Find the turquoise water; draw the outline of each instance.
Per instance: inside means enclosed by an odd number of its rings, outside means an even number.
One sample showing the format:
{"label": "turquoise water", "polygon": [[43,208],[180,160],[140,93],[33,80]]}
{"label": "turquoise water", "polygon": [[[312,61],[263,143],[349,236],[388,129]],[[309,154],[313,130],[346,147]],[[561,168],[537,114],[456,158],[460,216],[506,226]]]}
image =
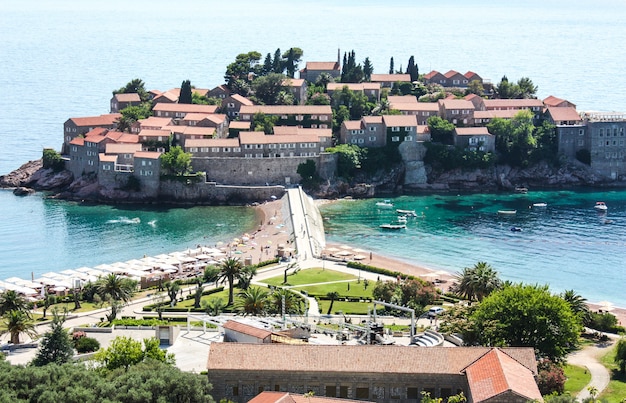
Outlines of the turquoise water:
{"label": "turquoise water", "polygon": [[0,192],[0,204],[3,208],[0,230],[0,280],[13,276],[30,279],[32,273],[36,276],[48,271],[58,271],[134,259],[193,248],[198,244],[214,246],[218,241],[227,241],[254,228],[258,222],[253,208],[236,207],[149,208],[140,206],[97,206],[45,199],[38,195],[17,198],[10,191],[4,190]]}
{"label": "turquoise water", "polygon": [[[518,282],[549,284],[552,290],[559,292],[572,288],[591,301],[610,300],[621,306],[626,306],[626,191],[579,191],[531,191],[526,194],[503,193],[479,195],[446,194],[422,196],[404,196],[392,199],[396,208],[415,210],[419,217],[408,220],[406,230],[390,231],[380,230],[379,225],[393,221],[397,216],[394,209],[376,209],[376,200],[339,201],[322,207],[328,241],[358,245],[362,248],[435,269],[457,272],[480,261],[486,261],[498,271],[503,279]],[[598,214],[593,207],[598,200],[606,202],[610,210],[605,214]],[[517,210],[516,215],[506,216],[498,214],[498,210]],[[532,203],[547,202],[547,207],[535,208]],[[510,227],[519,227],[521,232],[512,232]]]}

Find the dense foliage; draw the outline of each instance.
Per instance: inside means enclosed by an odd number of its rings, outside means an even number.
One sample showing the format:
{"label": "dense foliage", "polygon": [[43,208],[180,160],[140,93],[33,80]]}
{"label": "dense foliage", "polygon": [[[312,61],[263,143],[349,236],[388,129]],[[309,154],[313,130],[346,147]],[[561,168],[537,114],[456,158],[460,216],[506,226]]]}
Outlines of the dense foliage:
{"label": "dense foliage", "polygon": [[186,152],[179,146],[174,146],[167,152],[162,154],[160,157],[162,169],[170,174],[179,176],[187,174],[191,171],[191,154]]}
{"label": "dense foliage", "polygon": [[321,177],[317,174],[315,161],[311,160],[307,160],[307,161],[298,165],[297,172],[301,177],[301,183],[304,187],[309,189],[317,187],[321,181]]}
{"label": "dense foliage", "polygon": [[55,309],[49,331],[45,333],[40,343],[40,346],[32,365],[39,366],[43,366],[51,363],[62,364],[70,362],[74,354],[74,347],[67,330],[62,327],[65,321],[65,314],[59,313]]}
{"label": "dense foliage", "polygon": [[538,369],[537,384],[542,395],[548,395],[553,393],[560,394],[564,392],[566,377],[562,367],[559,365],[547,359],[538,360]]}
{"label": "dense foliage", "polygon": [[124,86],[117,90],[113,91],[113,95],[117,94],[126,93],[136,93],[139,95],[141,102],[148,102],[150,99],[150,95],[145,88],[145,84],[142,80],[137,78],[130,81]]}
{"label": "dense foliage", "polygon": [[159,348],[159,341],[155,338],[143,339],[143,347],[141,342],[128,337],[118,336],[113,340],[108,348],[100,349],[94,356],[94,361],[107,370],[113,370],[122,368],[127,371],[130,367],[144,361],[152,360],[157,361],[173,366],[175,363],[174,355]]}
{"label": "dense foliage", "polygon": [[46,147],[43,151],[42,161],[43,165],[43,168],[52,169],[56,172],[63,170],[65,165],[63,160],[58,152],[54,150]]}
{"label": "dense foliage", "polygon": [[206,376],[181,371],[173,366],[155,361],[148,361],[131,367],[127,370],[103,371],[88,370],[83,364],[50,364],[43,367],[11,365],[0,357],[0,401],[20,403],[26,402],[108,403],[151,402],[164,403],[171,402],[204,403],[213,401],[209,393],[211,388]]}
{"label": "dense foliage", "polygon": [[462,272],[455,275],[455,282],[451,289],[452,292],[470,301],[476,300],[481,301],[492,292],[502,287],[502,282],[499,278],[498,273],[492,266],[485,262],[478,262],[472,267],[465,267]]}
{"label": "dense foliage", "polygon": [[407,279],[400,281],[377,281],[373,291],[373,297],[378,300],[414,309],[418,312],[423,312],[425,306],[433,303],[438,294],[433,284],[417,279]]}
{"label": "dense foliage", "polygon": [[424,162],[432,166],[437,169],[449,170],[458,169],[484,169],[492,167],[497,157],[491,152],[463,150],[462,148],[438,143],[426,142],[426,153],[424,157]]}

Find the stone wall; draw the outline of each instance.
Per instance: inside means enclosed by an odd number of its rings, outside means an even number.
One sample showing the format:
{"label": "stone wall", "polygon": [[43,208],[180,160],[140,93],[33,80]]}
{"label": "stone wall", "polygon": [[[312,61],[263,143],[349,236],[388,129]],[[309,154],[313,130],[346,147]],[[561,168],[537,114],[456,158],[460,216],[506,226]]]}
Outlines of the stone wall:
{"label": "stone wall", "polygon": [[183,203],[206,204],[239,204],[257,202],[271,199],[273,197],[280,198],[285,194],[285,189],[282,185],[266,186],[245,186],[219,185],[214,182],[209,182],[201,181],[197,183],[189,183],[171,180],[162,180],[159,192],[159,197],[160,201],[165,201]]}
{"label": "stone wall", "polygon": [[398,403],[418,403],[421,399],[421,391],[430,392],[431,397],[447,397],[462,391],[465,396],[469,396],[467,381],[463,375],[451,374],[366,373],[339,373],[293,372],[269,371],[258,372],[244,371],[221,371],[207,374],[213,386],[212,394],[215,400],[227,399],[239,403],[247,402],[262,391],[277,391],[303,394],[312,391],[315,396],[322,396],[373,401],[383,403],[391,402]]}

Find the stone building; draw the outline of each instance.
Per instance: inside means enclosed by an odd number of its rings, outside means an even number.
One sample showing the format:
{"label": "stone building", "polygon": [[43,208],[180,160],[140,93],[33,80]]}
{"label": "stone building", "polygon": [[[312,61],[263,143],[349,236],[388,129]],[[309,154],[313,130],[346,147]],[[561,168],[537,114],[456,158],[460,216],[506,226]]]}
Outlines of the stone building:
{"label": "stone building", "polygon": [[311,392],[316,396],[400,403],[416,403],[420,401],[422,392],[428,392],[431,396],[444,398],[463,392],[469,403],[525,403],[530,400],[543,401],[535,380],[537,369],[533,348],[508,348],[464,347],[456,348],[434,347],[317,345],[255,344],[241,343],[211,343],[209,350],[207,367],[209,380],[213,386],[213,396],[216,400],[227,399],[240,403],[247,402],[262,391],[273,391],[297,393],[301,394]]}
{"label": "stone building", "polygon": [[608,112],[610,113],[592,112],[587,112],[582,115],[586,128],[586,132],[590,147],[591,167],[595,170],[613,179],[623,179],[626,174],[626,149],[625,145],[626,113]]}

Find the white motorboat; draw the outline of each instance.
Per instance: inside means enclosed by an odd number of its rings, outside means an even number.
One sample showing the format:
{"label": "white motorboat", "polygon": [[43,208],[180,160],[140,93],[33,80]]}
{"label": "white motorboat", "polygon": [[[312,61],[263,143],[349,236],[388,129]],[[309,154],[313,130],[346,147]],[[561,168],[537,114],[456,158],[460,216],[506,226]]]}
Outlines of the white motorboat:
{"label": "white motorboat", "polygon": [[415,210],[410,210],[396,209],[396,213],[397,213],[406,217],[417,217]]}
{"label": "white motorboat", "polygon": [[379,226],[381,229],[386,230],[397,230],[404,229],[406,228],[406,224],[400,223],[396,223],[398,224],[383,224]]}
{"label": "white motorboat", "polygon": [[498,214],[501,215],[515,215],[517,212],[517,210],[498,210]]}
{"label": "white motorboat", "polygon": [[602,212],[604,212],[608,210],[608,208],[605,202],[599,201],[597,201],[594,207],[597,211]]}
{"label": "white motorboat", "polygon": [[393,208],[394,204],[390,201],[392,200],[385,199],[387,200],[377,202],[376,205],[376,207],[381,208]]}
{"label": "white motorboat", "polygon": [[533,203],[532,207],[544,208],[542,207],[547,207],[547,203],[541,202],[537,203]]}

